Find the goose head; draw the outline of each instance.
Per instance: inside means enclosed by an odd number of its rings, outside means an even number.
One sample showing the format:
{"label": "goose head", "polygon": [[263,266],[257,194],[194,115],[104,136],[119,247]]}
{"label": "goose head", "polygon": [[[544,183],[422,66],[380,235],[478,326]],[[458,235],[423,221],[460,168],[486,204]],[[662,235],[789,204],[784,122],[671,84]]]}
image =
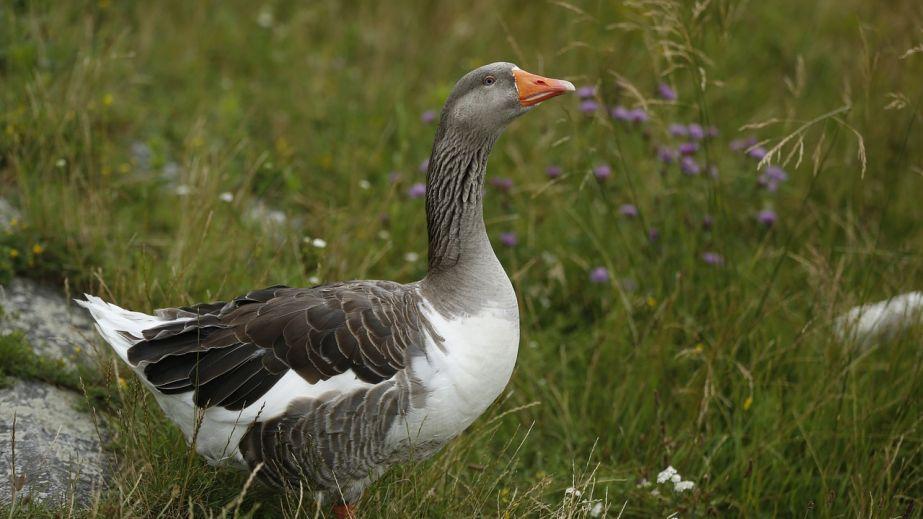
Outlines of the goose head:
{"label": "goose head", "polygon": [[568,81],[544,77],[524,71],[513,63],[497,62],[477,68],[464,76],[457,82],[444,107],[441,120],[441,126],[458,127],[479,133],[498,134],[515,118],[527,112],[543,101],[575,90],[574,85]]}

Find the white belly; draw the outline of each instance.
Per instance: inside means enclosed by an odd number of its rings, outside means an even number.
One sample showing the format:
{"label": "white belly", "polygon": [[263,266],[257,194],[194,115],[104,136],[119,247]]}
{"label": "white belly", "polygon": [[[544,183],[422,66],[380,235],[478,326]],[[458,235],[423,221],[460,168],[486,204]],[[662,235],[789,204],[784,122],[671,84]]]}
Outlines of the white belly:
{"label": "white belly", "polygon": [[507,385],[516,361],[519,339],[518,308],[484,310],[476,315],[450,320],[445,319],[426,302],[422,310],[442,339],[441,344],[430,338],[426,347],[427,356],[414,358],[411,368],[413,375],[421,380],[427,393],[423,408],[411,410],[406,419],[392,428],[390,438],[395,441],[428,442],[442,443],[459,434],[487,409]]}

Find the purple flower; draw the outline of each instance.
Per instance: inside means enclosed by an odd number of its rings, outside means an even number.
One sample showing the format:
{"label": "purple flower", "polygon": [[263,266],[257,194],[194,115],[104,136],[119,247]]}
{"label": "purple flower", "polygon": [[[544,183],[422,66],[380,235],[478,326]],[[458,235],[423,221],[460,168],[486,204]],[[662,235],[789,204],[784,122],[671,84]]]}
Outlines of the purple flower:
{"label": "purple flower", "polygon": [[394,184],[400,181],[401,179],[401,174],[396,171],[392,171],[388,173],[388,179],[389,183]]}
{"label": "purple flower", "polygon": [[669,85],[665,83],[660,83],[657,88],[658,95],[663,99],[669,101],[673,101],[677,99],[677,94],[675,90]]}
{"label": "purple flower", "polygon": [[414,183],[407,191],[409,198],[416,199],[424,196],[426,192],[426,185],[423,183]]}
{"label": "purple flower", "polygon": [[776,213],[769,209],[764,209],[759,212],[757,216],[757,220],[766,227],[772,227],[776,222],[778,218]]}
{"label": "purple flower", "polygon": [[634,123],[643,123],[648,121],[649,117],[647,113],[644,109],[640,108],[633,109],[629,113],[629,120]]}
{"label": "purple flower", "polygon": [[609,280],[609,274],[608,270],[604,267],[595,267],[590,271],[589,278],[591,282],[596,283],[607,283]]}
{"label": "purple flower", "polygon": [[729,148],[733,151],[743,151],[757,144],[757,140],[751,136],[746,138],[740,138],[732,140],[729,144]]}
{"label": "purple flower", "polygon": [[421,114],[420,119],[423,123],[427,124],[431,124],[436,120],[437,114],[435,110],[426,110]]}
{"label": "purple flower", "polygon": [[499,191],[505,193],[510,191],[513,186],[513,183],[512,179],[505,177],[492,177],[489,182],[491,186],[495,188]]}
{"label": "purple flower", "polygon": [[677,151],[671,148],[663,146],[659,146],[657,152],[657,156],[660,161],[666,164],[671,164],[676,160],[678,156]]}
{"label": "purple flower", "polygon": [[421,162],[419,166],[419,171],[423,173],[427,173],[430,162],[430,160],[431,159],[427,158]]}
{"label": "purple flower", "polygon": [[764,173],[767,177],[780,182],[786,181],[788,179],[788,175],[786,171],[780,167],[771,165],[767,167]]}
{"label": "purple flower", "polygon": [[701,169],[700,165],[695,161],[693,157],[686,156],[681,159],[680,165],[682,172],[688,175],[697,175],[700,173]]}
{"label": "purple flower", "polygon": [[546,175],[551,179],[555,179],[561,176],[563,172],[562,167],[554,165],[549,165],[546,169]]}
{"label": "purple flower", "polygon": [[518,239],[517,235],[513,232],[504,232],[500,234],[500,242],[504,245],[508,247],[515,247],[518,243]]}
{"label": "purple flower", "polygon": [[672,136],[677,137],[684,137],[688,136],[688,129],[685,125],[677,123],[673,123],[668,126],[668,131]]}
{"label": "purple flower", "polygon": [[620,105],[619,105],[611,109],[611,115],[614,119],[627,122],[630,122],[632,117],[631,111]]}
{"label": "purple flower", "polygon": [[704,215],[706,216],[703,216],[701,224],[702,224],[702,228],[707,231],[712,229],[714,222],[714,221],[713,217],[709,215]]}
{"label": "purple flower", "polygon": [[788,175],[782,167],[774,166],[768,166],[759,176],[757,181],[759,185],[771,192],[777,191],[780,184],[788,179]]}
{"label": "purple flower", "polygon": [[582,100],[595,97],[596,93],[596,86],[586,85],[588,86],[582,86],[577,89],[577,94],[578,98]]}
{"label": "purple flower", "polygon": [[749,149],[746,153],[748,156],[753,158],[757,160],[761,160],[765,157],[767,153],[766,149],[760,146],[756,146]]}
{"label": "purple flower", "polygon": [[611,166],[604,164],[602,164],[597,166],[593,169],[593,173],[597,180],[604,181],[611,177],[612,173]]}
{"label": "purple flower", "polygon": [[715,252],[702,252],[701,258],[705,263],[709,265],[718,266],[723,265],[724,259],[721,255]]}
{"label": "purple flower", "polygon": [[695,140],[702,140],[705,136],[705,131],[702,126],[696,123],[690,123],[687,128],[689,137]]}
{"label": "purple flower", "polygon": [[631,218],[637,217],[639,213],[637,207],[632,204],[624,204],[620,206],[618,210],[621,215],[626,217]]}
{"label": "purple flower", "polygon": [[698,151],[699,147],[698,143],[692,142],[687,142],[680,144],[678,149],[681,155],[685,156],[694,154]]}
{"label": "purple flower", "polygon": [[652,227],[648,229],[648,240],[652,243],[656,242],[660,239],[660,234],[658,229],[654,227]]}
{"label": "purple flower", "polygon": [[580,111],[586,114],[591,114],[597,111],[599,106],[597,102],[591,99],[588,99],[581,102],[579,107]]}

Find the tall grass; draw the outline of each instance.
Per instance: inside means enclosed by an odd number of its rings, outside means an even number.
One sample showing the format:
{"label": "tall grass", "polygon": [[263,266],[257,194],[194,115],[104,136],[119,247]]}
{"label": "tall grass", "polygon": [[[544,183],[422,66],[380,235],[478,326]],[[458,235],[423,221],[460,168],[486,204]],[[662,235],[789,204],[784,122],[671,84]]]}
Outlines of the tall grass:
{"label": "tall grass", "polygon": [[[597,103],[645,109],[651,120],[642,125],[621,123],[604,111],[582,114],[575,99],[555,99],[512,125],[492,155],[488,174],[513,179],[510,191],[488,188],[486,215],[489,233],[516,232],[518,246],[495,245],[520,297],[523,325],[519,363],[507,392],[473,428],[430,462],[396,468],[369,491],[361,506],[369,516],[586,516],[601,506],[608,515],[887,516],[920,514],[923,485],[920,328],[865,352],[832,336],[831,318],[851,306],[923,286],[922,54],[907,53],[922,41],[923,12],[917,2],[785,1],[473,2],[348,2],[14,2],[0,7],[1,186],[23,210],[28,230],[7,239],[23,248],[40,241],[45,252],[13,263],[18,273],[67,278],[70,285],[140,310],[231,297],[258,286],[360,278],[418,280],[424,273],[425,241],[422,201],[406,195],[430,149],[434,128],[419,119],[422,111],[438,108],[460,74],[496,59],[513,61],[528,70],[595,86]],[[245,488],[246,475],[209,467],[192,455],[140,385],[104,358],[114,412],[115,481],[89,516],[323,515],[306,496],[284,496],[257,485]],[[658,161],[655,148],[681,142],[667,135],[670,122],[717,126],[720,136],[702,142],[696,158],[704,171],[692,177]],[[732,138],[754,136],[791,177],[773,194],[758,186],[759,162],[727,148]],[[670,464],[697,487],[679,494],[653,480]],[[675,87],[680,98],[669,103],[654,94],[660,81]],[[286,216],[285,223],[271,223],[252,207],[274,207]],[[776,211],[779,221],[769,228],[755,218],[763,208]],[[590,283],[589,272],[601,266],[611,274],[607,283]],[[599,183],[592,169],[609,164],[614,176]],[[637,206],[638,218],[619,215],[623,203]],[[563,177],[547,179],[548,165],[562,166]],[[721,255],[722,266],[703,262],[705,252]]]}

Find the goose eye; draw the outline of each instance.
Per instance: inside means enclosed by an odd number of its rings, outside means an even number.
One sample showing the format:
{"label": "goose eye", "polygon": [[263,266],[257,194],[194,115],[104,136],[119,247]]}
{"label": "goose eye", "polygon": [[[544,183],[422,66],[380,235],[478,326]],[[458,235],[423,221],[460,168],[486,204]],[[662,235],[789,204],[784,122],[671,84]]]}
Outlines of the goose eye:
{"label": "goose eye", "polygon": [[496,81],[495,77],[493,76],[488,75],[483,79],[483,83],[485,86],[489,86],[493,85]]}

